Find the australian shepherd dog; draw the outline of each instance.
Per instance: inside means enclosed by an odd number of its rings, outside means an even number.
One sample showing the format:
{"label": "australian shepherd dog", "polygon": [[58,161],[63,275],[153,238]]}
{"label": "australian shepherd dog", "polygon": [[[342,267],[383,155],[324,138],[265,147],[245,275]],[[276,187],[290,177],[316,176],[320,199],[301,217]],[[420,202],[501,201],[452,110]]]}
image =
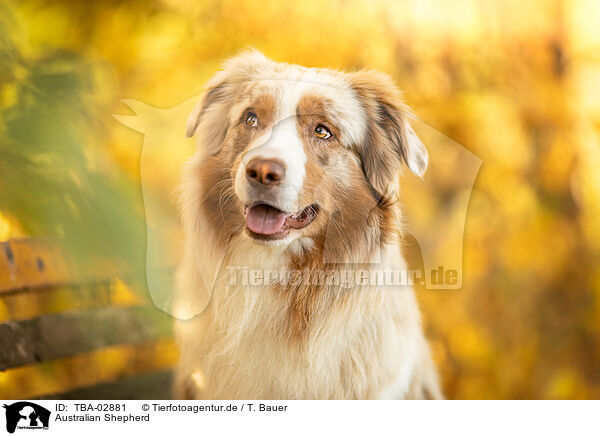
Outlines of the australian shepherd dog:
{"label": "australian shepherd dog", "polygon": [[371,71],[343,72],[277,63],[252,50],[229,60],[209,82],[205,93],[188,120],[187,136],[197,136],[199,148],[185,168],[180,201],[186,248],[178,271],[175,297],[176,335],[181,357],[175,374],[175,398],[185,399],[424,399],[441,397],[436,373],[421,326],[417,303],[411,286],[385,284],[370,277],[376,270],[407,268],[400,249],[399,174],[403,166],[421,177],[427,168],[428,153],[408,123],[409,113],[397,88],[386,75]]}

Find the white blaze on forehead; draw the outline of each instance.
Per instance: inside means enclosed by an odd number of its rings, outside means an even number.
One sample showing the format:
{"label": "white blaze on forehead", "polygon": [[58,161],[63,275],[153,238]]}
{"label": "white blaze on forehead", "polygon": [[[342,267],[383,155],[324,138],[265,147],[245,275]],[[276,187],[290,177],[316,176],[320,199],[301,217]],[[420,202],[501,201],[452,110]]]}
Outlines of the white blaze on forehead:
{"label": "white blaze on forehead", "polygon": [[327,115],[332,118],[332,122],[342,131],[341,143],[347,146],[359,143],[364,139],[366,128],[366,116],[365,111],[356,92],[351,84],[343,74],[339,75],[331,72],[291,65],[287,65],[284,71],[278,72],[263,78],[251,81],[252,89],[248,96],[235,106],[231,114],[231,122],[234,123],[242,110],[246,108],[257,95],[268,93],[276,98],[276,107],[278,120],[296,116],[298,104],[304,96],[320,97],[331,104]]}
{"label": "white blaze on forehead", "polygon": [[326,115],[341,132],[341,144],[348,146],[359,143],[364,139],[366,127],[366,118],[364,110],[354,89],[346,80],[318,70],[310,69],[300,69],[294,73],[290,73],[288,79],[283,81],[279,89],[282,117],[295,116],[298,105],[304,95],[323,99],[330,104]]}

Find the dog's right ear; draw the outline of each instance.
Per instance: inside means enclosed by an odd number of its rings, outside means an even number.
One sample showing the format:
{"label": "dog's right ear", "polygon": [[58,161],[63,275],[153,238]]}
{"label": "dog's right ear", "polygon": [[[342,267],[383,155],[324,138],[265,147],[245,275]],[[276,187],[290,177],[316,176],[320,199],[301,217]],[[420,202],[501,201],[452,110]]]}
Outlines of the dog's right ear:
{"label": "dog's right ear", "polygon": [[189,117],[186,128],[186,136],[191,137],[198,134],[198,141],[200,145],[206,149],[208,154],[217,154],[220,150],[229,127],[229,120],[228,113],[231,90],[231,86],[227,81],[225,71],[220,71],[209,83],[206,91],[199,102],[195,107]]}
{"label": "dog's right ear", "polygon": [[186,128],[186,136],[191,137],[197,134],[199,144],[206,149],[209,154],[217,154],[220,150],[230,125],[229,110],[238,97],[240,88],[257,76],[270,61],[261,53],[255,50],[247,50],[225,62],[223,69],[216,74],[207,84],[206,90],[199,103],[189,116]]}

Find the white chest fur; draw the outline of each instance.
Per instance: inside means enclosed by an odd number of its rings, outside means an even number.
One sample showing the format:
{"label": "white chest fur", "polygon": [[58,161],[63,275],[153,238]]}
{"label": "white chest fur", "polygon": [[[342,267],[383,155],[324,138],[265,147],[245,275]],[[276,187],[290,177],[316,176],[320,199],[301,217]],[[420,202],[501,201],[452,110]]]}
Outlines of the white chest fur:
{"label": "white chest fur", "polygon": [[[275,293],[285,291],[285,287],[276,290],[269,286],[252,286],[231,282],[230,269],[225,265],[213,291],[209,305],[202,314],[190,320],[176,322],[176,333],[182,356],[177,377],[189,378],[186,382],[195,398],[227,399],[246,398],[262,399],[293,398],[325,399],[336,398],[402,398],[408,391],[412,375],[419,358],[423,341],[417,305],[411,288],[380,286],[336,290],[348,293],[342,304],[336,305],[301,337],[290,335],[289,322],[290,308],[286,296]],[[250,269],[264,265],[264,258],[258,262],[256,256],[245,256],[240,246],[238,257],[225,260],[232,266],[248,265]],[[278,268],[277,260],[273,260],[268,267]]]}

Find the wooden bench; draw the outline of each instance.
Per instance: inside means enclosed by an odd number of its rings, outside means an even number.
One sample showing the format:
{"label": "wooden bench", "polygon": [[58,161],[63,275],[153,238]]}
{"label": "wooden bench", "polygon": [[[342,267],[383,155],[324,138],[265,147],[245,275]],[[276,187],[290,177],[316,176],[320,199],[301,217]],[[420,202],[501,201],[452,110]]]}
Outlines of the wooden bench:
{"label": "wooden bench", "polygon": [[170,398],[171,368],[178,356],[171,335],[172,318],[157,308],[144,296],[147,292],[137,292],[120,277],[111,274],[107,268],[99,275],[74,278],[70,271],[61,248],[51,241],[44,239],[21,239],[0,242],[0,398],[10,399],[25,398],[100,399],[166,399]]}

